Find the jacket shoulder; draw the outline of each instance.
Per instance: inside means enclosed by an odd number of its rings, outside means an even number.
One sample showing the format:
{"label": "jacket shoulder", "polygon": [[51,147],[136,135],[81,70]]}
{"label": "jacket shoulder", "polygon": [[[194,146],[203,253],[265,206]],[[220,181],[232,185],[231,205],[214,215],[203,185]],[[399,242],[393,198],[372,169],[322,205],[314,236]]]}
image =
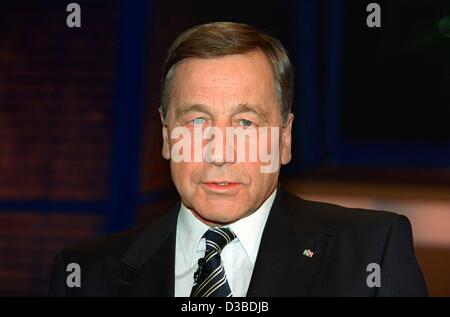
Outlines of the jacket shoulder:
{"label": "jacket shoulder", "polygon": [[399,222],[409,225],[409,221],[405,216],[389,211],[346,207],[335,204],[308,200],[302,198],[286,192],[283,197],[284,205],[287,209],[285,213],[291,223],[305,222],[315,224],[321,227],[332,227],[343,233],[349,233],[365,235],[372,233],[377,235],[381,233],[387,234],[394,225]]}
{"label": "jacket shoulder", "polygon": [[84,240],[72,245],[63,248],[60,252],[65,258],[69,257],[78,259],[91,258],[110,256],[120,257],[133,243],[142,233],[148,225],[141,225],[141,226],[117,233],[105,236],[101,236],[96,238]]}
{"label": "jacket shoulder", "polygon": [[[147,250],[151,243],[170,229],[170,225],[174,223],[177,213],[173,212],[169,212],[160,217],[153,222],[144,224],[129,230],[107,236],[83,241],[62,249],[55,257],[50,282],[49,294],[53,296],[108,296],[109,283],[114,276],[123,269],[128,269],[127,263],[122,261],[132,249]],[[82,273],[81,283],[82,287],[70,288],[66,287],[66,283],[67,269],[69,264],[77,264]]]}
{"label": "jacket shoulder", "polygon": [[86,259],[91,260],[100,258],[103,259],[108,257],[121,258],[126,251],[131,247],[144,235],[149,233],[166,231],[170,224],[176,221],[176,212],[172,211],[161,216],[150,222],[145,223],[133,228],[117,233],[92,239],[85,240],[64,248],[59,252],[66,260],[73,258],[80,260]]}

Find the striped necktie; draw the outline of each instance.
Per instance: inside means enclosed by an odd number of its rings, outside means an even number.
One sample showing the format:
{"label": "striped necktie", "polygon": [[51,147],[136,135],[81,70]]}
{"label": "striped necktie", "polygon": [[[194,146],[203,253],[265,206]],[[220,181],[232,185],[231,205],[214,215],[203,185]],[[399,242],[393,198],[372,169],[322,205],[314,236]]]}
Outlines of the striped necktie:
{"label": "striped necktie", "polygon": [[231,297],[232,293],[226,277],[220,254],[225,246],[236,238],[236,235],[228,228],[223,227],[210,229],[203,235],[206,240],[206,247],[205,256],[198,261],[199,266],[198,269],[194,275],[194,284],[191,293],[191,297]]}

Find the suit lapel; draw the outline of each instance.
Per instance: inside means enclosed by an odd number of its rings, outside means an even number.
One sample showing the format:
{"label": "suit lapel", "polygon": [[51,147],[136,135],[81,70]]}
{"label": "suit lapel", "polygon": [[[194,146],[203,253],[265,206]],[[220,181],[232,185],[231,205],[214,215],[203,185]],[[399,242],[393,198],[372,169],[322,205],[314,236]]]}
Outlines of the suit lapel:
{"label": "suit lapel", "polygon": [[[248,291],[246,296],[312,296],[320,283],[327,261],[332,242],[334,230],[318,223],[308,210],[304,201],[285,192],[280,187],[265,227]],[[312,256],[302,255],[306,249],[313,252]]]}
{"label": "suit lapel", "polygon": [[130,248],[126,252],[120,260],[112,258],[108,259],[107,269],[110,282],[109,291],[109,296],[150,296],[155,297],[159,296],[164,297],[174,296],[174,274],[175,252],[176,225],[179,207],[179,204],[170,212],[148,227],[144,231]]}

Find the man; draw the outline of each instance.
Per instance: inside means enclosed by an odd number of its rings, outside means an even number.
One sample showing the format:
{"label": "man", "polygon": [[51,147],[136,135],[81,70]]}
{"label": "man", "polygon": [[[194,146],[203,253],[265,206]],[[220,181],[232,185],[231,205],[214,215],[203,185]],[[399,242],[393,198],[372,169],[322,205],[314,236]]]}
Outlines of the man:
{"label": "man", "polygon": [[[334,205],[303,200],[284,191],[278,184],[279,167],[291,160],[291,145],[293,78],[292,66],[281,43],[247,25],[234,23],[212,23],[194,27],[179,36],[169,50],[163,74],[161,112],[163,143],[162,155],[170,162],[172,178],[182,201],[170,212],[150,225],[98,240],[90,241],[62,250],[56,258],[51,285],[51,294],[62,296],[281,296],[422,296],[428,293],[414,255],[410,224],[406,217],[387,212],[350,209]],[[66,268],[69,263],[77,263],[81,269],[81,286],[71,288],[66,285]]]}

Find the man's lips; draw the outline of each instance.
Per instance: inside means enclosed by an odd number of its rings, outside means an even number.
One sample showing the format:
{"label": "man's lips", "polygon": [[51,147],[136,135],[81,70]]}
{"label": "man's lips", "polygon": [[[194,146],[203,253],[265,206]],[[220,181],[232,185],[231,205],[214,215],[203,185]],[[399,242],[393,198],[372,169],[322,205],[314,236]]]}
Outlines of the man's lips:
{"label": "man's lips", "polygon": [[212,181],[202,182],[203,185],[207,188],[211,190],[218,191],[227,191],[232,190],[237,188],[242,184],[240,183],[231,181],[221,180],[219,181]]}

